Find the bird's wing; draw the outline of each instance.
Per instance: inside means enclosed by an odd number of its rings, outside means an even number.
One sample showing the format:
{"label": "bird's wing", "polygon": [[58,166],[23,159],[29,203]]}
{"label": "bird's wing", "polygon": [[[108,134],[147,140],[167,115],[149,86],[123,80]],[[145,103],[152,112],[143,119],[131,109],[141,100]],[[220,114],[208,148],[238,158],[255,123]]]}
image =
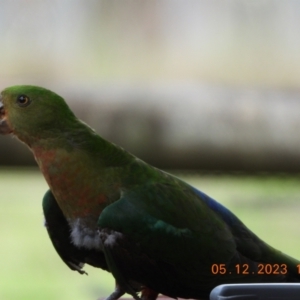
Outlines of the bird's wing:
{"label": "bird's wing", "polygon": [[[145,184],[124,192],[119,200],[105,208],[101,214],[98,223],[104,251],[108,267],[120,285],[135,297],[135,290],[131,282],[137,282],[159,292],[172,297],[195,298],[207,297],[212,288],[219,284],[226,283],[271,282],[289,281],[291,277],[299,280],[299,274],[297,270],[298,261],[269,246],[248,229],[237,217],[226,208],[200,191],[179,180],[172,179],[167,182],[154,182]],[[258,265],[271,264],[275,272],[260,274]],[[278,264],[280,269],[275,269]]]}
{"label": "bird's wing", "polygon": [[45,218],[45,225],[51,241],[54,247],[58,254],[68,267],[73,270],[77,271],[81,274],[86,274],[86,272],[82,269],[85,263],[87,263],[107,270],[107,265],[103,253],[99,251],[80,248],[76,247],[72,242],[70,236],[71,229],[61,210],[58,205],[54,196],[49,189],[44,196],[42,205]]}
{"label": "bird's wing", "polygon": [[129,191],[125,191],[120,199],[106,208],[101,214],[98,223],[103,244],[104,251],[109,268],[119,283],[126,287],[129,292],[133,294],[129,281],[133,280],[173,297],[179,296],[192,297],[199,296],[200,290],[206,295],[221,277],[220,271],[212,273],[212,266],[226,264],[226,267],[241,259],[236,250],[236,242],[230,229],[222,218],[189,186],[185,184],[149,183]]}

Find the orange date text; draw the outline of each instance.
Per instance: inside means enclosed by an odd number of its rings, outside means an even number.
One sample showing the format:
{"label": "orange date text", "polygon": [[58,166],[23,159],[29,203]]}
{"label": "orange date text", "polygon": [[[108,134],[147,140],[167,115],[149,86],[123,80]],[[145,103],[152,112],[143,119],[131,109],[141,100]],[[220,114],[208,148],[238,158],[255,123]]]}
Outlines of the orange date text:
{"label": "orange date text", "polygon": [[[260,264],[260,262],[257,266],[257,269],[253,270],[251,270],[249,265],[247,264],[236,264],[234,269],[231,268],[230,270],[227,269],[226,264],[213,264],[211,267],[211,273],[215,275],[233,274],[250,275],[283,275],[288,273],[288,269],[286,264]],[[297,265],[297,269],[299,274],[300,274],[300,265]]]}

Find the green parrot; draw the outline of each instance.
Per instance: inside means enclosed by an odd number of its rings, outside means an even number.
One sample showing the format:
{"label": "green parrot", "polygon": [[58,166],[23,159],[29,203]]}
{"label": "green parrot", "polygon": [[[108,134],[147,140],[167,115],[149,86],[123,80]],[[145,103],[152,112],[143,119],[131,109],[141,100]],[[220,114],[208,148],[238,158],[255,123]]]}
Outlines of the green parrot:
{"label": "green parrot", "polygon": [[100,137],[94,130],[75,116],[62,97],[51,91],[40,87],[26,85],[9,87],[2,91],[0,105],[0,133],[13,135],[29,147],[49,186],[43,200],[43,207],[46,228],[56,251],[69,268],[82,274],[84,264],[89,264],[112,273],[116,281],[116,288],[107,299],[115,300],[128,292],[134,299],[155,300],[159,294],[175,298],[208,299],[211,290],[217,285],[227,283],[290,282],[300,282],[299,261],[271,247],[254,234],[229,210],[202,192],[176,177],[153,167],[117,146]]}

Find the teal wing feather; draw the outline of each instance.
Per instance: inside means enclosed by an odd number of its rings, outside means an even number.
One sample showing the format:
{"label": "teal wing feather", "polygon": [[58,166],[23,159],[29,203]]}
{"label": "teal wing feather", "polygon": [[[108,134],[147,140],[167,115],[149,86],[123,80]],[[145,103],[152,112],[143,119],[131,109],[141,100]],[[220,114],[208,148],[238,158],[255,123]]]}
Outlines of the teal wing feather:
{"label": "teal wing feather", "polygon": [[[257,274],[258,262],[277,262],[288,263],[295,268],[297,261],[283,255],[263,242],[247,228],[242,222],[223,206],[194,188],[180,181],[174,180],[166,183],[149,183],[124,192],[121,199],[107,207],[102,213],[98,222],[108,263],[111,271],[119,283],[123,282],[127,287],[132,286],[130,282],[137,282],[144,286],[171,297],[206,299],[212,288],[221,283],[246,282],[270,282],[287,281],[287,275],[283,274],[266,276]],[[251,271],[248,275],[237,274],[235,264],[248,266]],[[224,264],[227,270],[226,274],[212,272],[212,265]],[[127,289],[133,295],[132,288]]]}

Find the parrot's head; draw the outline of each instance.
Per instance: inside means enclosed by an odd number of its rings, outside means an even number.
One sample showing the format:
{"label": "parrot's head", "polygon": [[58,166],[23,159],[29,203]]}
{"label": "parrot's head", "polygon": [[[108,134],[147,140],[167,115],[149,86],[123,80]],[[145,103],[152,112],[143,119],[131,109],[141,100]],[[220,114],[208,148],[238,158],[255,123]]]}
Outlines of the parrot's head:
{"label": "parrot's head", "polygon": [[19,85],[6,88],[1,92],[0,101],[0,134],[11,134],[16,135],[19,139],[29,143],[31,139],[42,139],[51,133],[54,134],[61,130],[63,125],[69,121],[74,120],[75,116],[61,97],[53,92],[44,88],[26,85]]}

